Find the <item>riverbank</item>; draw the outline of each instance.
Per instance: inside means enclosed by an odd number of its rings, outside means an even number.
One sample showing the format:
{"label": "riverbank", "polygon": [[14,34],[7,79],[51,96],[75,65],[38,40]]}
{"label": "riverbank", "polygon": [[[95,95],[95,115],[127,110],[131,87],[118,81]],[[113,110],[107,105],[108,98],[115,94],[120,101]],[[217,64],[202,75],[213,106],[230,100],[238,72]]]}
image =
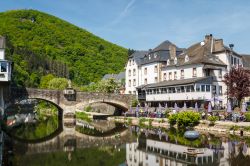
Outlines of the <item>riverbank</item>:
{"label": "riverbank", "polygon": [[[241,122],[221,121],[217,121],[213,124],[212,125],[210,121],[204,120],[200,120],[200,123],[196,126],[193,128],[196,130],[203,133],[206,132],[217,134],[227,135],[230,134],[250,137],[250,122]],[[125,123],[129,125],[135,125],[139,126],[152,128],[156,127],[165,128],[170,128],[170,125],[167,118],[151,118],[145,117],[141,118],[133,117],[109,117],[108,120],[113,120],[120,123]],[[172,126],[177,128],[177,126],[176,125]]]}

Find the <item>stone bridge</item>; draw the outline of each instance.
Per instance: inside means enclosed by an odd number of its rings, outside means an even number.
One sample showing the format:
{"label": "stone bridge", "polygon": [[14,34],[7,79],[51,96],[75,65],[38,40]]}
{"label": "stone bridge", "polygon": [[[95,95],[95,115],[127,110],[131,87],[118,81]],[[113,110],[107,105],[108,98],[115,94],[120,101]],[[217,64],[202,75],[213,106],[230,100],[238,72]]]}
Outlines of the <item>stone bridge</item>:
{"label": "stone bridge", "polygon": [[119,94],[109,93],[103,93],[81,92],[72,90],[73,93],[66,94],[65,91],[55,90],[38,89],[28,88],[22,89],[16,88],[12,88],[11,91],[11,98],[15,100],[16,101],[18,101],[26,99],[40,99],[48,101],[54,104],[60,108],[64,111],[70,111],[69,108],[72,108],[81,110],[87,105],[94,103],[105,103],[113,106],[122,110],[123,111],[127,111],[129,107],[134,96],[132,95]]}
{"label": "stone bridge", "polygon": [[12,103],[17,103],[22,100],[29,99],[41,99],[50,102],[59,108],[60,123],[59,121],[61,127],[62,125],[63,132],[67,132],[70,134],[74,132],[74,128],[76,121],[75,116],[75,112],[78,111],[84,110],[84,107],[93,103],[105,103],[113,106],[124,112],[127,111],[134,97],[133,95],[129,95],[109,93],[98,93],[82,92],[76,91],[73,89],[67,89],[62,91],[58,90],[35,89],[31,88],[20,89],[18,88],[11,88],[11,95]]}

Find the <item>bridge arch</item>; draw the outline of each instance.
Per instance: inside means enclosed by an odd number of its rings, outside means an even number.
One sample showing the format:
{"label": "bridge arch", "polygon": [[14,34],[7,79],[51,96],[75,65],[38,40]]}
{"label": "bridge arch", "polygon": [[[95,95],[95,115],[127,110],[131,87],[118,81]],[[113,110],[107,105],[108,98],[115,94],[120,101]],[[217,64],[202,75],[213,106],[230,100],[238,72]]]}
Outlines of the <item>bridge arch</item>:
{"label": "bridge arch", "polygon": [[128,110],[129,108],[127,103],[122,102],[120,101],[109,99],[92,99],[94,100],[90,100],[83,102],[79,102],[81,103],[76,104],[76,109],[81,110],[82,110],[87,106],[93,104],[99,103],[103,103],[113,106],[118,109],[122,111],[123,112],[129,111]]}

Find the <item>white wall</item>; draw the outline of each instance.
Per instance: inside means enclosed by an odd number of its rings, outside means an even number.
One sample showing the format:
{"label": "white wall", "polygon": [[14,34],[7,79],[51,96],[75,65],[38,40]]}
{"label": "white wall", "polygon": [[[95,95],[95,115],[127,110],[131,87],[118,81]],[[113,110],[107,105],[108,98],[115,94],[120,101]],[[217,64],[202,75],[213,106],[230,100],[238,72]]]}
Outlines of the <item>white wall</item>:
{"label": "white wall", "polygon": [[4,49],[0,49],[0,60],[4,60],[5,58],[5,54]]}
{"label": "white wall", "polygon": [[167,75],[167,80],[169,80],[169,73],[172,72],[172,80],[174,80],[174,73],[176,70],[177,74],[177,80],[181,79],[181,70],[184,70],[184,79],[193,78],[193,68],[196,68],[196,77],[201,77],[205,76],[203,74],[203,69],[202,69],[204,65],[200,64],[195,64],[197,65],[188,65],[177,67],[173,66],[164,68],[164,70],[162,70],[162,82],[164,78],[164,73],[168,74]]}
{"label": "white wall", "polygon": [[[147,84],[156,83],[155,81],[155,77],[157,77],[157,82],[159,82],[160,76],[159,67],[160,69],[160,64],[156,62],[154,63],[146,64],[141,67],[141,77],[142,83],[143,85],[146,78],[147,80]],[[144,71],[146,67],[147,69],[147,73],[145,76]],[[157,66],[157,72],[155,72],[155,66]]]}
{"label": "white wall", "polygon": [[[136,90],[136,87],[140,85],[140,69],[136,63],[133,58],[130,58],[128,61],[127,65],[126,66],[126,71],[125,75],[126,81],[126,88],[125,93],[128,94],[130,93],[135,94]],[[131,86],[129,86],[129,79],[131,82]],[[129,75],[129,70],[131,71],[131,75]],[[131,61],[131,65],[130,63],[129,61]],[[134,75],[134,71],[135,69],[135,73]],[[135,79],[135,83],[134,85],[134,81]]]}

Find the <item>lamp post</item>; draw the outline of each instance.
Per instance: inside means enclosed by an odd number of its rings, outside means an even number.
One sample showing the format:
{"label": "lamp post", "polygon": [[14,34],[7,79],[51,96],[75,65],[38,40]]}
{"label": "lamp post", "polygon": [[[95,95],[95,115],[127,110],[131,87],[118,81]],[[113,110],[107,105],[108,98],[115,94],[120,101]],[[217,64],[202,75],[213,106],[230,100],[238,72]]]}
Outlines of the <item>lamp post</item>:
{"label": "lamp post", "polygon": [[215,100],[216,94],[216,89],[213,89],[213,93],[214,103],[214,111],[216,108],[216,103],[215,105],[216,100],[215,102],[216,98]]}
{"label": "lamp post", "polygon": [[[233,53],[233,50],[234,44],[229,44],[230,49],[229,56],[229,62],[230,66],[229,64],[229,68],[228,71],[229,69],[228,73],[232,67],[233,63],[232,57]],[[229,96],[228,91],[229,89],[227,84],[227,103],[228,105]],[[230,79],[228,80],[230,81]],[[228,83],[230,84],[230,82]]]}

